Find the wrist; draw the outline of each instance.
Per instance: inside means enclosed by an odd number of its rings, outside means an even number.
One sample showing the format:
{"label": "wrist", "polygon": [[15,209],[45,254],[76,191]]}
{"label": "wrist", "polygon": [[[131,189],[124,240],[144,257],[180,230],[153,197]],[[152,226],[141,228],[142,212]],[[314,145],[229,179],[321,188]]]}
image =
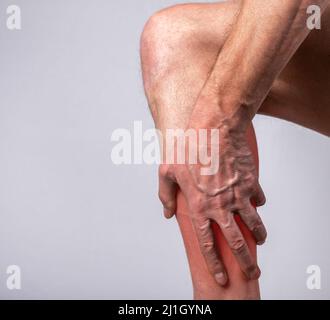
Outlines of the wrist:
{"label": "wrist", "polygon": [[245,133],[252,120],[250,108],[246,105],[236,102],[234,98],[224,96],[220,98],[219,95],[212,93],[208,93],[203,90],[198,99],[190,119],[189,128],[201,129],[214,128],[220,130],[220,134],[237,133]]}

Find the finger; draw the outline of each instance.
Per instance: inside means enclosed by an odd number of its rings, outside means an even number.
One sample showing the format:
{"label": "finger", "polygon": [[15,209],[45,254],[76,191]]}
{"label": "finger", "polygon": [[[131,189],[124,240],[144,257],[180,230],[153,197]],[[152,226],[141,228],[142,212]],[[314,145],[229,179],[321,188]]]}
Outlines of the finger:
{"label": "finger", "polygon": [[219,225],[226,240],[230,248],[237,260],[243,273],[250,279],[253,280],[258,279],[260,275],[260,271],[257,265],[255,260],[252,256],[250,252],[247,244],[236,222],[232,213],[228,212],[225,217],[216,221]]}
{"label": "finger", "polygon": [[176,211],[176,203],[177,189],[177,185],[176,183],[165,176],[160,174],[159,177],[159,198],[163,205],[164,209],[164,216],[168,219],[172,218]]}
{"label": "finger", "polygon": [[203,255],[207,265],[210,272],[214,277],[217,283],[222,286],[226,286],[228,279],[225,268],[219,256],[215,243],[213,232],[211,226],[211,222],[208,218],[200,221],[194,221],[194,227],[199,243],[202,254]]}
{"label": "finger", "polygon": [[253,199],[257,207],[263,206],[266,202],[266,198],[264,193],[259,183],[258,182],[253,196]]}
{"label": "finger", "polygon": [[254,207],[249,203],[247,203],[244,208],[244,209],[238,211],[239,214],[245,224],[252,233],[258,245],[262,245],[266,240],[267,236],[267,232],[265,227],[258,213]]}

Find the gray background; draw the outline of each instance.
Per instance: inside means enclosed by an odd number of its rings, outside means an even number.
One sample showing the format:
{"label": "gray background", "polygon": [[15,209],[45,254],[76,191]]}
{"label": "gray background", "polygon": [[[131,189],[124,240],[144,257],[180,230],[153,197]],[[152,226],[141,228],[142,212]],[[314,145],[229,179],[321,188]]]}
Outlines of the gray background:
{"label": "gray background", "polygon": [[[1,0],[0,7],[0,255],[0,297],[9,299],[26,298],[125,298],[142,299],[159,298],[188,299],[192,297],[192,289],[182,241],[176,222],[163,220],[157,196],[156,166],[113,166],[110,157],[112,144],[110,139],[112,131],[119,127],[131,129],[134,120],[143,120],[144,128],[151,128],[153,124],[149,115],[143,93],[139,65],[139,36],[145,21],[156,10],[175,3],[177,1],[129,0],[120,1],[44,0],[14,0],[22,8],[22,31],[9,31],[6,27],[6,9],[13,1]],[[259,251],[262,272],[261,287],[264,298],[330,298],[330,219],[329,214],[330,144],[326,137],[282,121],[258,116],[255,121],[260,148],[261,181],[269,201],[260,211],[269,231],[268,242]],[[22,272],[22,291],[9,291],[6,287],[6,267],[13,264],[20,265]],[[322,289],[311,291],[306,288],[306,267],[315,264],[320,265],[322,272]]]}

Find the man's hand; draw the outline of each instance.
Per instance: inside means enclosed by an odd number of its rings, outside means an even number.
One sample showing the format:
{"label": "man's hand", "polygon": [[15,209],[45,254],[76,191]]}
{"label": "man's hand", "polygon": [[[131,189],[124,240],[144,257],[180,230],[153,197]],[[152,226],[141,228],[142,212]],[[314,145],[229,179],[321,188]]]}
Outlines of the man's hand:
{"label": "man's hand", "polygon": [[[246,132],[248,119],[243,119],[244,113],[238,116],[236,120],[234,115],[228,119],[224,119],[216,111],[210,118],[211,124],[204,123],[203,127],[212,127],[216,122],[218,131],[214,131],[219,135],[219,171],[212,175],[201,175],[201,164],[189,166],[193,184],[199,192],[199,196],[187,195],[187,199],[195,222],[195,229],[198,236],[202,252],[211,271],[220,284],[224,270],[213,243],[213,237],[209,222],[213,221],[218,224],[233,253],[237,259],[242,270],[249,279],[256,279],[261,275],[256,263],[252,257],[245,240],[233,216],[237,213],[254,236],[257,244],[261,245],[265,242],[267,234],[266,230],[253,204],[260,206],[264,205],[266,200],[258,181],[258,177],[252,153],[246,138]],[[197,104],[190,121],[190,127],[197,128],[201,125],[200,107],[204,110],[206,106]],[[207,148],[210,154],[209,148],[213,145],[199,146],[199,148]],[[208,104],[208,113],[213,109]]]}
{"label": "man's hand", "polygon": [[[237,259],[243,271],[249,279],[258,279],[260,272],[255,260],[251,255],[246,242],[233,216],[238,214],[253,234],[258,245],[264,243],[267,234],[264,226],[258,214],[251,201],[258,206],[265,204],[265,196],[259,184],[254,160],[246,139],[245,128],[242,121],[238,128],[235,122],[227,119],[222,119],[215,113],[210,114],[212,121],[208,125],[201,117],[199,113],[200,108],[207,109],[209,113],[212,109],[211,105],[205,106],[205,100],[197,104],[190,122],[190,129],[215,129],[212,134],[217,134],[219,162],[218,170],[211,175],[205,175],[201,174],[204,165],[198,161],[196,165],[189,163],[189,148],[192,144],[186,143],[186,165],[161,165],[160,170],[160,196],[165,208],[165,216],[169,218],[175,211],[175,202],[176,184],[178,184],[186,199],[194,226],[200,245],[201,250],[210,271],[220,285],[225,285],[227,281],[226,271],[215,245],[211,222],[218,224],[233,253]],[[198,140],[198,150],[207,150],[208,154],[217,154],[209,150],[213,146],[207,141]],[[218,128],[210,128],[215,122],[219,124]]]}

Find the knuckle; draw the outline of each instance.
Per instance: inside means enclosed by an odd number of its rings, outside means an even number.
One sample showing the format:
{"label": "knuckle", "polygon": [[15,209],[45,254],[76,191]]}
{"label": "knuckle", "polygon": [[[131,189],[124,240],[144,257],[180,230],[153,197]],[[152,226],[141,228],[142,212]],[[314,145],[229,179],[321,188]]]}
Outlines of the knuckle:
{"label": "knuckle", "polygon": [[191,208],[197,213],[203,212],[205,208],[205,202],[203,198],[204,197],[198,196],[200,195],[196,195],[191,199],[190,204]]}
{"label": "knuckle", "polygon": [[206,219],[202,219],[198,217],[194,217],[194,223],[196,228],[199,232],[199,233],[203,235],[203,234],[207,234],[210,227],[210,221]]}
{"label": "knuckle", "polygon": [[160,190],[158,193],[158,197],[160,201],[164,204],[166,201],[166,200],[162,192]]}
{"label": "knuckle", "polygon": [[221,212],[221,213],[217,219],[217,222],[221,229],[224,230],[228,230],[230,233],[230,229],[231,231],[233,227],[233,222],[229,214],[225,212]]}
{"label": "knuckle", "polygon": [[237,202],[237,198],[235,198],[235,194],[233,189],[231,189],[219,195],[214,198],[216,202],[218,207],[222,209],[229,209]]}
{"label": "knuckle", "polygon": [[202,242],[202,249],[204,253],[205,254],[209,254],[213,252],[215,244],[214,241],[210,240],[208,241]]}
{"label": "knuckle", "polygon": [[163,202],[163,205],[165,209],[172,210],[175,208],[175,202],[171,200],[167,200],[166,202]]}
{"label": "knuckle", "polygon": [[173,209],[175,205],[175,201],[174,201],[170,199],[166,198],[160,194],[159,193],[159,198],[161,202],[163,205],[163,207],[169,210]]}
{"label": "knuckle", "polygon": [[266,229],[260,217],[258,216],[254,219],[253,219],[249,227],[249,228],[253,233],[258,234],[260,238],[265,239],[266,239],[267,233]]}
{"label": "knuckle", "polygon": [[263,223],[260,217],[255,217],[257,218],[254,218],[251,224],[250,228],[252,231],[257,230],[261,228],[265,228],[264,227]]}
{"label": "knuckle", "polygon": [[163,164],[159,166],[159,177],[163,177],[162,178],[167,176],[169,171],[169,166],[167,165],[163,165]]}
{"label": "knuckle", "polygon": [[244,239],[242,238],[237,238],[232,241],[230,245],[231,248],[234,253],[234,254],[239,255],[243,253],[246,249],[246,244]]}
{"label": "knuckle", "polygon": [[242,185],[242,191],[244,191],[248,194],[252,194],[254,193],[256,189],[257,179],[253,174],[249,174],[244,180],[244,185]]}
{"label": "knuckle", "polygon": [[159,179],[163,179],[166,178],[173,182],[175,182],[176,181],[175,176],[175,170],[173,165],[163,164],[161,164],[158,169]]}
{"label": "knuckle", "polygon": [[211,224],[210,220],[203,218],[197,217],[193,217],[193,221],[194,227],[196,231],[201,243],[209,243],[213,242],[212,236],[212,234],[210,238],[210,230]]}
{"label": "knuckle", "polygon": [[257,179],[255,175],[256,174],[250,173],[246,175],[245,179],[245,183],[249,185],[255,185],[257,181]]}

